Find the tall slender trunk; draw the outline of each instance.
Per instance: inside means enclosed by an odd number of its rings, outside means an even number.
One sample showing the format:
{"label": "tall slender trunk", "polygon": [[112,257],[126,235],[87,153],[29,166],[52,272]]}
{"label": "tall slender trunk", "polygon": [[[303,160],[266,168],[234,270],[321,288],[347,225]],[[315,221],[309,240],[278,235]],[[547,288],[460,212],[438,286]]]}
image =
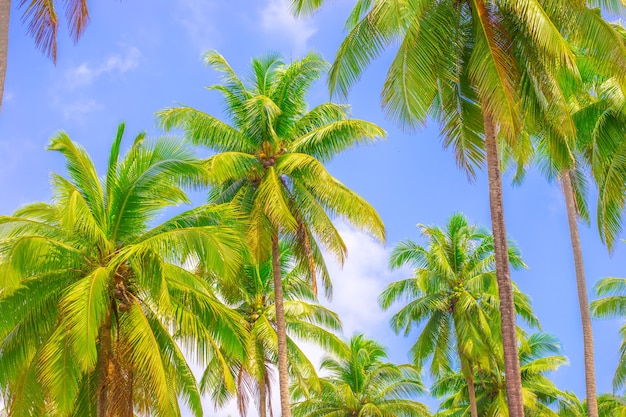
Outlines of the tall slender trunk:
{"label": "tall slender trunk", "polygon": [[2,101],[4,92],[4,88],[6,73],[8,58],[8,37],[10,18],[11,0],[0,0],[0,111],[2,106]]}
{"label": "tall slender trunk", "polygon": [[496,274],[499,296],[504,357],[505,377],[509,417],[524,417],[521,378],[516,335],[516,315],[513,297],[513,291],[510,276],[508,249],[504,217],[502,193],[502,182],[498,146],[493,119],[484,111],[483,116],[484,120],[485,140],[488,174],[490,207],[495,256]]}
{"label": "tall slender trunk", "polygon": [[259,401],[259,417],[266,417],[267,413],[267,392],[266,379],[267,373],[265,373],[259,382],[259,390],[260,394]]}
{"label": "tall slender trunk", "polygon": [[[468,386],[468,392],[470,407],[471,417],[479,417],[478,415],[475,392],[473,373],[473,367],[465,359],[465,355],[463,351],[461,342],[459,337],[460,333],[458,326],[457,320],[453,317],[457,343],[457,354],[458,354],[461,367],[461,372]],[[456,300],[453,304],[453,310],[456,309]]]}
{"label": "tall slender trunk", "polygon": [[104,323],[101,327],[100,332],[99,358],[97,382],[97,417],[108,417],[109,399],[109,370],[112,358],[111,319],[111,313],[109,312]]}
{"label": "tall slender trunk", "polygon": [[126,370],[126,375],[127,379],[123,414],[119,417],[134,417],[133,385],[134,379],[134,373],[131,366],[130,368]]}
{"label": "tall slender trunk", "polygon": [[272,262],[275,300],[276,320],[278,343],[278,364],[279,382],[281,413],[281,417],[291,417],[289,389],[289,379],[287,361],[286,325],[285,318],[283,300],[283,291],[280,264],[280,254],[278,238],[278,232],[272,238]]}
{"label": "tall slender trunk", "polygon": [[565,197],[568,221],[574,261],[576,281],[583,334],[584,360],[586,389],[588,413],[588,417],[598,417],[598,408],[596,394],[595,367],[594,366],[594,347],[592,329],[584,269],[582,250],[579,237],[577,219],[577,212],[572,183],[569,170],[565,170],[562,174],[562,184]]}
{"label": "tall slender trunk", "polygon": [[[478,417],[478,414],[476,398],[474,382],[474,372],[472,364],[468,363],[466,367],[466,381],[468,385],[468,393],[470,404],[470,411],[472,417]],[[468,366],[470,370],[467,370]]]}

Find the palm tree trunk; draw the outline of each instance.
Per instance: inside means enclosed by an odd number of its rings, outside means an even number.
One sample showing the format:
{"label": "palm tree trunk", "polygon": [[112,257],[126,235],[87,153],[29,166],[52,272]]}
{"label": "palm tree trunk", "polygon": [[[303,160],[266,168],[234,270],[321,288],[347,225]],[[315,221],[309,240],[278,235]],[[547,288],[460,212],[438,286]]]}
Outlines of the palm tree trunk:
{"label": "palm tree trunk", "polygon": [[277,335],[278,341],[278,362],[279,384],[281,411],[281,417],[291,417],[289,389],[289,379],[287,361],[286,325],[285,318],[283,300],[283,293],[280,260],[280,254],[278,238],[278,232],[272,238],[272,262],[274,286],[275,302]]}
{"label": "palm tree trunk", "polygon": [[0,109],[1,111],[5,80],[8,58],[8,37],[10,18],[11,0],[0,0]]}
{"label": "palm tree trunk", "polygon": [[456,298],[452,303],[452,315],[454,322],[454,331],[456,334],[456,351],[459,356],[459,361],[461,364],[461,373],[467,384],[467,392],[470,402],[470,412],[473,417],[478,417],[478,408],[476,404],[476,391],[474,388],[474,370],[471,365],[465,361],[465,355],[462,348],[459,327],[457,319],[454,316],[456,312]]}
{"label": "palm tree trunk", "polygon": [[259,383],[259,391],[260,395],[259,400],[259,417],[266,417],[267,413],[267,397],[266,374],[265,372]]}
{"label": "palm tree trunk", "polygon": [[498,146],[493,119],[484,111],[483,116],[484,120],[485,140],[488,173],[490,208],[495,256],[496,274],[500,303],[500,307],[507,399],[510,417],[524,417],[521,378],[517,347],[516,328],[516,316],[513,297],[513,292],[510,277],[508,250],[504,217],[502,193],[502,182]]}
{"label": "palm tree trunk", "polygon": [[598,417],[598,408],[596,394],[596,388],[594,358],[594,347],[592,329],[584,269],[582,250],[579,237],[577,219],[577,212],[572,183],[569,170],[565,170],[562,174],[562,183],[565,197],[568,221],[574,261],[578,298],[582,324],[583,336],[585,375],[588,415],[590,417]]}
{"label": "palm tree trunk", "polygon": [[126,371],[127,382],[126,385],[126,393],[125,391],[126,397],[124,403],[124,411],[122,417],[134,417],[134,411],[133,390],[134,374],[131,366]]}
{"label": "palm tree trunk", "polygon": [[460,359],[461,369],[461,373],[468,387],[468,395],[470,407],[470,411],[471,417],[479,417],[477,407],[476,397],[474,384],[473,371],[471,364],[467,364],[461,357]]}
{"label": "palm tree trunk", "polygon": [[111,352],[112,348],[111,331],[111,313],[109,312],[105,321],[100,330],[99,362],[98,366],[97,405],[97,417],[108,417],[109,401],[109,370],[111,362]]}
{"label": "palm tree trunk", "polygon": [[474,371],[470,362],[466,366],[466,372],[465,376],[468,387],[468,394],[469,398],[470,406],[471,417],[478,417],[478,414],[476,398],[474,383]]}
{"label": "palm tree trunk", "polygon": [[[473,375],[473,369],[471,364],[466,363],[462,347],[459,336],[460,334],[456,318],[454,320],[454,326],[456,335],[457,345],[457,352],[461,366],[461,372],[468,386],[468,393],[470,405],[471,417],[478,417],[478,413],[477,408]],[[456,309],[456,300],[453,303],[453,309]]]}

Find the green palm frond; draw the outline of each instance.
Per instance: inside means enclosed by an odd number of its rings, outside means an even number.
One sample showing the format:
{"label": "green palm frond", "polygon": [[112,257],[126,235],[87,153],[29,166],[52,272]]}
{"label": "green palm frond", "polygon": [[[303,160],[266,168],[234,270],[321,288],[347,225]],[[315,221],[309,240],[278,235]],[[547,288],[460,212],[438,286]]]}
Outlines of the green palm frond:
{"label": "green palm frond", "polygon": [[[254,150],[254,144],[248,143],[248,139],[235,129],[227,124],[212,116],[189,107],[179,107],[163,110],[157,113],[161,125],[164,129],[169,130],[176,128],[183,128],[186,135],[192,143],[209,146],[219,151],[249,152]],[[207,143],[208,139],[211,143]]]}
{"label": "green palm frond", "polygon": [[304,381],[295,381],[291,389],[294,402],[293,409],[294,416],[333,416],[337,417],[378,415],[401,416],[430,416],[429,410],[425,405],[414,400],[415,396],[425,393],[425,389],[421,382],[418,371],[410,365],[397,365],[385,362],[386,352],[383,346],[372,340],[364,338],[363,335],[354,335],[344,354],[338,357],[325,357],[320,368],[329,375],[320,379],[321,386],[319,390],[308,390]]}
{"label": "green palm frond", "polygon": [[351,119],[349,120],[340,120],[331,122],[307,132],[306,134],[294,140],[290,145],[292,152],[310,155],[321,161],[328,161],[341,152],[349,148],[362,143],[374,142],[378,138],[385,137],[385,132],[375,124],[360,120]]}
{"label": "green palm frond", "polygon": [[[535,333],[526,338],[522,338],[520,357],[523,396],[524,400],[524,414],[530,416],[558,416],[553,407],[566,407],[571,401],[571,395],[558,389],[545,375],[549,372],[553,372],[561,366],[567,364],[567,359],[561,355],[561,346],[553,335],[541,333]],[[494,365],[488,368],[482,367],[473,369],[477,404],[479,415],[506,415],[507,410],[502,358],[500,355]],[[469,408],[468,392],[465,388],[466,383],[464,377],[461,373],[453,372],[441,376],[433,385],[431,390],[435,396],[442,399],[436,416],[462,416]]]}
{"label": "green palm frond", "polygon": [[[420,327],[420,333],[411,349],[415,365],[422,366],[429,361],[432,376],[440,377],[453,371],[461,361],[480,362],[497,354],[495,340],[499,339],[499,331],[494,326],[494,317],[499,317],[499,303],[495,272],[493,237],[484,229],[471,225],[461,213],[450,216],[445,229],[436,226],[418,225],[428,245],[423,246],[411,240],[402,241],[393,249],[390,259],[390,266],[394,268],[409,266],[414,268],[412,277],[390,284],[379,297],[379,302],[383,309],[387,309],[397,302],[403,303],[398,312],[393,315],[390,324],[396,332],[403,331],[406,336],[415,328]],[[530,298],[514,286],[514,300],[517,316],[533,327],[538,327],[539,323],[532,310]],[[525,267],[516,245],[510,242],[510,261],[513,267]]]}
{"label": "green palm frond", "polygon": [[[275,306],[273,288],[273,273],[270,259],[260,262],[250,258],[234,278],[231,285],[219,276],[213,284],[220,291],[232,285],[232,290],[228,290],[227,298],[245,320],[245,348],[241,356],[232,355],[225,350],[221,352],[221,364],[216,357],[208,362],[201,384],[203,391],[210,392],[216,405],[224,404],[227,399],[236,398],[241,410],[246,412],[252,402],[260,406],[259,399],[261,395],[267,396],[266,406],[268,406],[273,383],[266,379],[272,374],[271,366],[276,364],[278,354]],[[306,277],[308,270],[294,268],[295,254],[290,243],[285,241],[281,243],[281,257],[282,273],[285,278],[284,297],[288,351],[288,363],[290,376],[293,380],[308,381],[310,390],[319,388],[315,367],[298,346],[299,342],[306,342],[320,347],[326,351],[341,355],[346,354],[347,348],[341,339],[332,332],[341,330],[341,324],[337,315],[328,309],[318,304]],[[224,372],[215,372],[220,366],[229,369],[229,377],[235,383],[234,390],[228,391]]]}
{"label": "green palm frond", "polygon": [[222,349],[241,356],[243,327],[237,314],[217,298],[213,289],[196,273],[186,269],[191,263],[204,271],[227,275],[239,269],[244,231],[240,213],[228,205],[204,206],[181,213],[159,225],[153,220],[167,208],[190,202],[183,188],[200,186],[208,182],[203,164],[183,142],[168,138],[147,142],[143,133],[138,135],[129,151],[121,158],[120,151],[124,128],[122,123],[112,144],[106,175],[100,179],[87,152],[62,132],[51,139],[50,149],[60,151],[67,159],[68,178],[53,175],[53,199],[51,203],[35,203],[18,210],[14,215],[0,217],[0,270],[5,284],[0,297],[0,376],[12,415],[89,415],[97,408],[115,414],[121,410],[168,415],[179,415],[179,397],[197,415],[203,415],[196,381],[177,344],[199,351],[202,360]]}

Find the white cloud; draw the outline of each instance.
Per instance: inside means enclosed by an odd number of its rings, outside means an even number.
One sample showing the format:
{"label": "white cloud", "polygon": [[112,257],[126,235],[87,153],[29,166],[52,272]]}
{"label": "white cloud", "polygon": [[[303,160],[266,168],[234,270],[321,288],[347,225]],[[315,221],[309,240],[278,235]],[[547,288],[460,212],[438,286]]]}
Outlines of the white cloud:
{"label": "white cloud", "polygon": [[85,115],[91,112],[102,109],[103,107],[100,103],[93,99],[83,99],[67,104],[62,104],[61,106],[63,117],[67,120],[81,121]]}
{"label": "white cloud", "polygon": [[265,8],[261,10],[261,26],[267,33],[278,36],[291,42],[294,49],[294,53],[297,55],[304,53],[307,49],[307,43],[309,39],[317,30],[310,19],[294,18],[289,9],[289,3],[285,0],[269,0]]}
{"label": "white cloud", "polygon": [[179,17],[178,21],[185,29],[192,42],[202,51],[211,48],[215,48],[215,39],[219,36],[213,25],[214,16],[218,15],[216,8],[217,2],[210,0],[183,0],[178,3],[180,4],[182,17]]}
{"label": "white cloud", "polygon": [[67,79],[68,83],[71,88],[81,86],[93,84],[94,80],[104,74],[115,72],[122,74],[138,67],[141,56],[141,52],[135,47],[129,46],[124,48],[123,52],[109,56],[105,61],[95,66],[86,62],[75,68],[71,69],[67,72]]}
{"label": "white cloud", "polygon": [[344,224],[339,224],[338,229],[348,249],[348,257],[343,268],[328,256],[326,257],[334,289],[333,299],[324,303],[339,315],[343,323],[344,333],[347,339],[355,333],[363,333],[373,336],[373,332],[383,329],[387,330],[387,324],[392,312],[383,312],[378,303],[378,297],[389,283],[405,278],[410,275],[408,270],[389,271],[387,264],[391,252],[365,233],[357,231]]}

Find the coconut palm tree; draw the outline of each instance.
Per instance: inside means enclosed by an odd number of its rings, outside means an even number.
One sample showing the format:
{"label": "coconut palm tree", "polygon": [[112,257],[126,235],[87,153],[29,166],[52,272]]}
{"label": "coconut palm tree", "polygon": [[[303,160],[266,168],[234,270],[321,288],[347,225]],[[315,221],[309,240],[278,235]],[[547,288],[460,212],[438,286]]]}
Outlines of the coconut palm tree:
{"label": "coconut palm tree", "polygon": [[[622,111],[626,103],[615,78],[603,74],[591,58],[579,53],[577,58],[581,80],[575,80],[565,74],[560,80],[561,96],[549,98],[544,96],[533,106],[539,110],[536,119],[542,121],[538,125],[538,151],[541,166],[549,179],[559,178],[564,195],[575,269],[575,274],[582,328],[584,355],[586,391],[590,415],[597,416],[598,410],[595,375],[593,334],[584,267],[584,262],[578,227],[579,218],[589,224],[589,213],[586,194],[589,172],[599,191],[597,205],[597,223],[601,238],[611,250],[621,227],[621,213],[624,208],[626,168],[622,161],[622,138],[626,137],[625,118]],[[560,106],[570,113],[566,119],[551,116],[550,109]],[[562,128],[565,124],[574,128]]]}
{"label": "coconut palm tree", "polygon": [[427,406],[415,400],[415,397],[426,392],[421,382],[418,369],[411,365],[400,365],[384,362],[387,356],[384,347],[375,341],[356,334],[351,339],[347,354],[339,357],[327,357],[323,359],[320,371],[328,375],[322,378],[320,391],[310,390],[305,386],[296,384],[291,388],[294,401],[293,409],[295,417],[345,417],[375,415],[383,415],[393,417],[422,417],[430,415]]}
{"label": "coconut palm tree", "polygon": [[[18,2],[18,7],[25,9],[22,19],[27,25],[28,33],[34,37],[36,47],[49,57],[56,63],[57,53],[57,35],[58,27],[57,2],[53,0],[36,0],[30,1],[22,0]],[[87,0],[66,0],[63,5],[70,35],[75,43],[79,40],[89,20],[89,14]],[[8,56],[8,36],[11,6],[11,0],[0,0],[0,109],[2,104]]]}
{"label": "coconut palm tree", "polygon": [[[238,387],[236,395],[240,416],[246,416],[250,401],[257,400],[258,416],[265,417],[271,409],[272,375],[277,362],[277,341],[272,266],[271,259],[260,264],[256,263],[245,264],[235,278],[224,280],[219,277],[215,280],[216,288],[227,301],[245,318],[247,340],[244,360],[232,356],[229,352],[223,352],[224,356],[232,361],[228,364],[232,372],[228,376],[237,382]],[[319,387],[315,367],[299,347],[296,340],[315,345],[329,352],[345,353],[346,346],[332,331],[341,331],[341,324],[336,314],[318,303],[306,278],[307,271],[294,269],[291,248],[283,241],[280,246],[281,258],[281,273],[283,277],[285,314],[287,337],[289,374],[298,381],[306,381],[315,387]],[[218,407],[222,406],[233,397],[231,393],[223,388],[228,385],[216,359],[208,364],[201,381],[201,389],[208,393]]]}
{"label": "coconut palm tree", "polygon": [[[567,363],[567,359],[560,354],[561,349],[560,345],[554,336],[543,333],[534,333],[527,338],[523,339],[519,350],[524,400],[524,412],[527,417],[558,417],[554,408],[567,399],[567,394],[558,389],[553,382],[549,380],[545,374],[555,370]],[[508,416],[507,401],[502,360],[493,367],[477,369],[475,375],[477,404],[479,415],[487,417]],[[430,391],[439,398],[445,397],[441,402],[439,410],[435,415],[439,417],[460,417],[467,414],[469,406],[469,400],[464,385],[466,380],[460,373],[451,373],[441,378],[434,383]]]}
{"label": "coconut palm tree", "polygon": [[[431,116],[440,123],[445,146],[453,146],[459,164],[473,177],[477,168],[486,162],[488,175],[490,207],[496,259],[496,272],[500,300],[508,401],[512,417],[523,417],[523,409],[515,327],[515,311],[510,276],[502,194],[500,152],[514,154],[519,164],[527,160],[528,140],[522,128],[527,117],[524,104],[526,98],[535,94],[534,87],[546,92],[554,87],[557,69],[562,67],[576,73],[575,57],[560,31],[579,41],[608,67],[613,67],[623,81],[626,74],[626,49],[616,31],[601,18],[600,14],[587,8],[584,2],[545,2],[537,0],[507,0],[499,2],[487,0],[444,0],[440,1],[358,0],[347,22],[349,34],[340,46],[329,76],[330,89],[345,95],[353,84],[359,79],[365,67],[387,47],[399,45],[388,72],[382,93],[382,103],[389,117],[408,127],[418,126]],[[307,13],[319,7],[324,0],[292,0],[296,13]],[[612,10],[619,10],[621,6],[616,0],[601,3]]]}
{"label": "coconut palm tree", "polygon": [[317,80],[328,64],[314,53],[287,65],[276,56],[254,59],[248,84],[241,80],[222,56],[215,52],[208,52],[205,61],[223,74],[223,83],[211,88],[222,92],[230,121],[225,122],[192,107],[181,107],[164,110],[158,114],[165,129],[182,127],[190,140],[218,153],[206,160],[212,185],[211,202],[235,201],[249,217],[248,242],[257,261],[272,259],[278,344],[278,366],[282,416],[290,417],[287,349],[279,241],[284,238],[293,249],[296,265],[308,269],[313,291],[317,293],[317,276],[329,292],[330,282],[320,247],[335,255],[341,263],[346,255],[346,248],[331,219],[338,216],[357,227],[367,231],[380,240],[384,240],[384,227],[376,211],[363,199],[329,174],[322,164],[349,147],[384,136],[385,132],[375,124],[349,118],[348,107],[328,102],[307,110],[305,95],[313,81]]}
{"label": "coconut palm tree", "polygon": [[184,266],[194,263],[217,274],[235,273],[241,260],[243,235],[240,229],[240,215],[229,205],[202,206],[185,211],[158,224],[154,221],[166,208],[190,203],[182,187],[205,184],[206,169],[185,144],[173,138],[162,138],[148,144],[140,133],[123,159],[120,154],[124,127],[121,123],[111,149],[106,174],[100,178],[89,155],[64,132],[51,137],[49,149],[60,152],[66,159],[68,177],[53,174],[53,199],[51,203],[33,203],[0,220],[0,383],[9,400],[10,416],[39,416],[44,415],[133,417],[133,413],[161,415],[179,415],[179,399],[183,400],[196,416],[202,416],[201,401],[195,378],[179,346],[193,348],[199,361],[206,362],[220,353],[218,346],[234,354],[243,352],[242,324],[240,317],[217,298],[207,282]]}
{"label": "coconut palm tree", "polygon": [[[414,277],[391,283],[379,297],[382,308],[387,309],[396,302],[407,303],[391,318],[391,327],[397,332],[404,331],[406,335],[416,326],[426,323],[411,350],[414,362],[419,369],[431,358],[431,376],[438,378],[453,371],[455,366],[460,365],[461,375],[465,378],[472,417],[479,417],[476,403],[474,373],[477,366],[488,367],[494,342],[500,339],[499,332],[491,333],[492,324],[499,315],[497,284],[495,278],[493,237],[485,230],[469,224],[464,216],[459,213],[451,216],[444,230],[436,226],[417,225],[429,244],[425,247],[410,240],[402,242],[395,247],[390,258],[390,268],[414,267]],[[532,311],[529,298],[514,286],[514,300],[517,313],[531,326],[537,327],[539,323]],[[509,245],[509,258],[513,268],[525,267],[516,246]]]}
{"label": "coconut palm tree", "polygon": [[[598,296],[602,297],[591,302],[591,311],[594,316],[599,318],[616,317],[624,317],[626,314],[626,278],[607,277],[601,280],[596,284],[595,289]],[[620,355],[617,368],[613,380],[613,387],[616,392],[626,386],[626,324],[620,329],[620,333],[623,339],[619,352]]]}

